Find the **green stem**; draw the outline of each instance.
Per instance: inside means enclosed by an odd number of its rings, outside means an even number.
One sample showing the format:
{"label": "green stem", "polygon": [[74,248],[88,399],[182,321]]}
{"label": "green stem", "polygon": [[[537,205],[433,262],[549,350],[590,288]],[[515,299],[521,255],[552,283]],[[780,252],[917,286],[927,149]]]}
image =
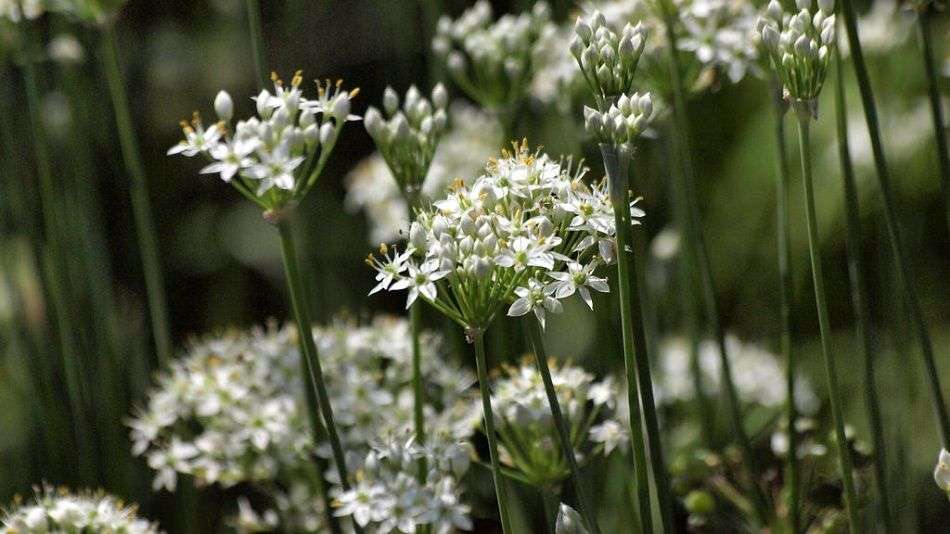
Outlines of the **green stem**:
{"label": "green stem", "polygon": [[610,181],[610,193],[614,211],[617,237],[618,293],[620,304],[625,367],[628,389],[631,441],[634,451],[635,473],[637,481],[642,532],[653,532],[649,485],[647,471],[647,451],[643,441],[645,434],[649,444],[649,461],[652,467],[660,513],[660,532],[669,533],[671,518],[670,492],[660,439],[651,379],[638,282],[634,269],[628,185],[630,154],[623,149],[607,145],[601,145],[601,151],[607,176]]}
{"label": "green stem", "polygon": [[111,96],[123,159],[130,179],[130,190],[137,237],[142,260],[153,336],[160,366],[171,360],[172,347],[165,296],[165,291],[153,218],[148,192],[145,172],[134,128],[119,61],[117,38],[114,25],[110,23],[102,27],[102,61]]}
{"label": "green stem", "polygon": [[874,360],[875,355],[874,337],[866,304],[867,294],[865,278],[861,257],[861,229],[859,203],[856,184],[848,142],[847,112],[844,89],[843,71],[840,50],[835,47],[836,83],[835,92],[837,140],[845,197],[849,274],[852,305],[855,317],[855,330],[860,342],[865,366],[865,399],[872,439],[874,468],[880,500],[882,521],[888,534],[897,533],[897,528],[891,513],[891,501],[886,475],[886,452],[880,403],[878,399]]}
{"label": "green stem", "polygon": [[543,382],[549,406],[562,449],[570,469],[572,481],[579,505],[580,511],[591,531],[595,534],[599,533],[596,519],[581,482],[580,473],[575,454],[568,423],[561,409],[548,363],[540,325],[534,317],[526,317],[524,322],[535,356],[536,363]]}
{"label": "green stem", "polygon": [[29,22],[23,21],[25,55],[22,67],[30,126],[32,133],[47,248],[37,259],[41,264],[45,264],[47,288],[53,318],[52,322],[59,339],[68,400],[72,416],[73,432],[81,458],[78,463],[79,472],[82,479],[90,483],[94,479],[93,456],[91,440],[86,427],[89,422],[83,396],[82,363],[77,352],[72,319],[72,310],[68,309],[66,301],[68,294],[66,286],[66,258],[62,239],[63,235],[57,216],[62,205],[56,193],[47,141],[40,116],[40,96],[34,59],[33,38],[27,26]]}
{"label": "green stem", "polygon": [[545,531],[551,534],[556,534],[556,522],[560,507],[560,502],[553,488],[543,487],[540,490],[542,501],[542,508],[544,519]]}
{"label": "green stem", "polygon": [[512,533],[511,522],[508,504],[507,494],[501,468],[497,444],[497,439],[491,402],[489,381],[487,371],[487,366],[484,345],[484,332],[478,331],[473,333],[473,340],[476,357],[477,374],[482,400],[485,424],[485,431],[489,446],[489,451],[494,485],[502,528],[504,534]]}
{"label": "green stem", "polygon": [[751,474],[749,484],[758,518],[764,526],[770,523],[770,508],[766,497],[756,478],[760,473],[750,440],[744,426],[740,403],[727,351],[724,331],[720,322],[718,304],[712,275],[708,249],[702,229],[697,201],[695,173],[692,164],[687,115],[686,92],[681,73],[674,17],[667,11],[663,17],[669,53],[671,81],[673,96],[674,146],[683,167],[682,182],[676,190],[683,196],[677,201],[686,206],[688,221],[686,232],[687,252],[692,255],[701,283],[706,314],[719,349],[722,376],[729,414],[738,445]]}
{"label": "green stem", "polygon": [[830,345],[831,328],[827,310],[818,234],[811,166],[811,155],[809,143],[809,112],[805,109],[798,109],[798,128],[805,199],[806,217],[811,263],[822,350],[827,377],[837,449],[844,488],[844,496],[851,532],[861,532],[856,492],[854,485],[852,462],[845,433],[842,401],[835,363]]}
{"label": "green stem", "polygon": [[778,266],[781,287],[780,294],[780,313],[782,326],[781,347],[782,355],[786,363],[786,400],[788,447],[787,465],[785,486],[788,490],[789,521],[792,533],[796,534],[802,531],[801,518],[799,477],[800,471],[797,453],[798,439],[796,428],[797,410],[795,403],[795,359],[791,348],[793,286],[791,268],[791,254],[788,207],[789,167],[784,124],[787,106],[783,98],[781,84],[776,80],[772,80],[771,93],[775,115],[775,136],[777,152],[776,215]]}
{"label": "green stem", "polygon": [[941,185],[943,191],[948,228],[950,228],[950,156],[947,149],[947,140],[938,79],[936,71],[934,50],[932,38],[931,18],[936,8],[936,2],[927,2],[919,9],[917,18],[919,38],[921,42],[921,50],[927,81],[929,103],[930,103],[939,168]]}
{"label": "green stem", "polygon": [[269,78],[264,57],[264,50],[260,9],[260,0],[246,0],[246,6],[248,21],[248,25],[256,75],[259,86],[262,89],[266,87]]}
{"label": "green stem", "polygon": [[890,175],[884,154],[876,108],[857,30],[855,12],[851,0],[841,0],[841,10],[843,15],[854,68],[860,92],[879,184],[883,198],[885,221],[889,242],[897,269],[898,277],[903,293],[908,315],[920,343],[931,394],[944,448],[950,447],[950,417],[941,387],[939,376],[936,366],[932,342],[928,328],[924,321],[921,307],[907,260],[907,256],[896,211]]}
{"label": "green stem", "polygon": [[306,372],[310,379],[306,381],[313,392],[308,395],[308,401],[312,400],[315,392],[316,403],[308,402],[309,416],[312,422],[317,416],[314,410],[320,410],[342,486],[346,491],[350,488],[344,452],[335,423],[322,369],[313,337],[308,305],[304,299],[303,282],[299,272],[298,261],[290,222],[283,217],[277,224],[281,240],[282,258],[294,315],[297,324],[302,356],[305,360]]}

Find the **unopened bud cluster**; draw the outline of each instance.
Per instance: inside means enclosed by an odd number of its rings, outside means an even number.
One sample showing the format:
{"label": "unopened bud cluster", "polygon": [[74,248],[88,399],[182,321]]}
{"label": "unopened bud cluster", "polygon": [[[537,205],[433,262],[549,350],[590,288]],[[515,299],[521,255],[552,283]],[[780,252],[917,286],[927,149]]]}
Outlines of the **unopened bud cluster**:
{"label": "unopened bud cluster", "polygon": [[650,92],[643,95],[634,92],[631,96],[623,94],[603,112],[589,107],[584,108],[586,130],[601,143],[616,146],[626,145],[635,141],[647,126],[653,114],[654,107]]}
{"label": "unopened bud cluster", "polygon": [[431,101],[425,98],[415,86],[409,87],[401,107],[398,94],[388,86],[384,93],[382,112],[371,105],[364,116],[364,124],[404,194],[408,197],[417,196],[425,179],[437,146],[447,126],[447,114],[448,94],[443,84],[437,84],[432,92]]}
{"label": "unopened bud cluster", "polygon": [[454,21],[444,16],[439,20],[432,46],[435,53],[444,61],[453,80],[471,97],[484,107],[495,107],[511,105],[523,97],[533,77],[541,37],[550,26],[550,9],[546,2],[537,2],[531,12],[518,15],[505,15],[492,23],[492,10],[487,0],[481,0]]}
{"label": "unopened bud cluster", "polygon": [[787,13],[778,0],[771,0],[764,15],[757,23],[763,45],[771,57],[773,66],[782,80],[787,98],[794,101],[813,102],[820,93],[828,71],[835,39],[834,0],[817,0],[817,11],[814,0],[797,0],[798,14]]}
{"label": "unopened bud cluster", "polygon": [[637,66],[646,42],[646,29],[639,22],[635,27],[627,23],[619,35],[607,26],[604,15],[598,11],[586,18],[579,17],[574,26],[575,35],[570,45],[570,49],[587,81],[598,100],[615,97],[628,91],[632,85]]}

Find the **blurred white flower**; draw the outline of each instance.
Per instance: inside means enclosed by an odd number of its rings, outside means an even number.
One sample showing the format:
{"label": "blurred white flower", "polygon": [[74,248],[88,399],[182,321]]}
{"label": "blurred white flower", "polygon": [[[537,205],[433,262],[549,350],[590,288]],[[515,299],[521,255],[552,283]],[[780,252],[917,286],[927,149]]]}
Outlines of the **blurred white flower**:
{"label": "blurred white flower", "polygon": [[137,517],[137,507],[127,505],[113,496],[100,492],[71,493],[62,488],[58,489],[45,485],[34,489],[34,497],[26,502],[20,503],[4,513],[0,520],[0,534],[32,534],[85,532],[94,533],[159,534],[158,525]]}
{"label": "blurred white flower", "polygon": [[940,489],[950,494],[950,453],[945,449],[941,449],[934,472],[934,480]]}

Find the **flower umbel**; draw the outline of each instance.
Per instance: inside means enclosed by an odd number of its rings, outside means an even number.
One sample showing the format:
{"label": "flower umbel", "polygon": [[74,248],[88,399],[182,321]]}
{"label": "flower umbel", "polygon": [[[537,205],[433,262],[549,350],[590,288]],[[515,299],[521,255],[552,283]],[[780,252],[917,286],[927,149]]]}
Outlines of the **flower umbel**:
{"label": "flower umbel", "polygon": [[818,0],[816,10],[814,0],[797,0],[798,13],[787,13],[778,0],[771,0],[764,15],[757,23],[763,45],[771,58],[772,65],[782,81],[787,100],[812,103],[820,93],[830,65],[832,48],[835,42],[835,27],[834,0]]}
{"label": "flower umbel", "polygon": [[136,506],[129,506],[112,496],[99,492],[71,493],[64,489],[45,485],[34,489],[34,498],[28,503],[22,503],[5,512],[0,519],[0,534],[22,534],[56,532],[111,532],[133,534],[159,534],[158,525],[138,517]]}
{"label": "flower umbel", "polygon": [[628,91],[632,86],[638,63],[646,42],[646,31],[643,25],[639,23],[635,26],[626,24],[619,35],[608,27],[603,13],[595,11],[591,16],[578,18],[574,27],[575,34],[569,47],[594,95],[600,109],[604,109],[609,101]]}

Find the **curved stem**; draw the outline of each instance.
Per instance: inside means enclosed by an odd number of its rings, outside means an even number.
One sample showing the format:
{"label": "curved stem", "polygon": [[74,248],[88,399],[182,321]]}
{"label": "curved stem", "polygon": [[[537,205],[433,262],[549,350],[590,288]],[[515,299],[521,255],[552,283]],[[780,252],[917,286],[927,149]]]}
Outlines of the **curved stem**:
{"label": "curved stem", "polygon": [[[609,181],[617,235],[618,297],[620,304],[624,360],[627,383],[631,439],[634,455],[634,465],[640,509],[641,532],[653,532],[647,464],[647,455],[653,471],[660,513],[660,532],[669,532],[671,520],[670,492],[660,439],[652,386],[637,277],[633,271],[635,267],[631,229],[628,182],[630,155],[615,147],[601,144],[601,152]],[[649,455],[643,442],[645,434],[649,444]]]}
{"label": "curved stem", "polygon": [[847,112],[840,50],[836,46],[835,53],[836,75],[836,114],[837,140],[845,198],[847,237],[847,249],[852,306],[855,317],[855,329],[861,345],[865,367],[865,399],[872,439],[874,468],[880,501],[881,515],[886,533],[896,533],[897,529],[891,514],[891,501],[886,476],[886,452],[880,403],[878,399],[874,362],[874,336],[866,304],[867,292],[860,246],[861,240],[859,203],[856,184],[848,142]]}
{"label": "curved stem", "polygon": [[919,9],[917,16],[919,38],[921,42],[921,51],[927,80],[928,96],[933,121],[934,135],[938,160],[941,185],[943,192],[948,228],[950,228],[950,155],[948,155],[947,140],[938,78],[936,73],[934,49],[932,40],[931,17],[934,13],[936,2],[928,2]]}
{"label": "curved stem", "polygon": [[[569,426],[560,406],[548,363],[541,330],[538,321],[533,317],[525,317],[524,322],[535,356],[536,363],[543,382],[552,417],[560,442],[561,448],[568,463],[575,492],[579,504],[580,512],[587,523],[592,533],[598,534],[599,530],[596,519],[581,482],[579,469],[575,455],[574,448],[570,435]],[[555,507],[555,516],[557,511]]]}
{"label": "curved stem", "polygon": [[494,485],[503,534],[512,533],[511,523],[506,490],[501,469],[491,401],[490,390],[484,346],[484,332],[478,331],[474,336],[473,342],[476,355],[477,373],[483,408],[485,424],[485,431],[489,446],[489,451]]}
{"label": "curved stem", "polygon": [[724,331],[720,322],[718,305],[708,252],[698,210],[695,186],[695,175],[692,164],[687,115],[686,92],[681,73],[674,19],[670,13],[664,13],[663,17],[670,58],[670,69],[673,95],[674,141],[683,168],[681,185],[677,190],[682,196],[678,201],[687,207],[688,223],[686,230],[687,253],[692,255],[699,275],[707,317],[719,349],[722,379],[726,396],[728,411],[740,450],[751,473],[749,485],[759,521],[764,525],[770,524],[769,506],[763,491],[756,481],[759,471],[749,437],[744,426],[740,403],[728,355]]}
{"label": "curved stem", "polygon": [[134,128],[118,57],[116,32],[113,24],[106,24],[102,30],[102,65],[107,78],[124,162],[129,175],[132,206],[137,238],[142,260],[153,336],[160,366],[170,361],[172,349],[164,285],[152,212],[147,187],[146,177]]}
{"label": "curved stem", "polygon": [[811,166],[811,158],[809,142],[809,116],[807,111],[798,111],[798,128],[805,199],[806,217],[810,255],[822,351],[828,384],[837,449],[844,488],[844,496],[851,532],[861,532],[853,476],[852,462],[844,427],[842,402],[835,363],[830,346],[831,329],[827,311],[818,235]]}
{"label": "curved stem", "polygon": [[779,279],[781,284],[780,297],[780,311],[782,327],[781,347],[782,355],[786,363],[786,401],[788,450],[785,486],[788,490],[789,523],[793,534],[797,534],[802,531],[801,517],[798,456],[797,458],[798,438],[796,429],[797,409],[795,402],[795,360],[791,346],[793,285],[792,281],[788,207],[789,167],[784,124],[787,106],[783,99],[781,84],[774,79],[771,85],[771,94],[775,116],[775,139],[778,156],[777,160],[776,187],[776,229]]}
{"label": "curved stem", "polygon": [[844,20],[854,68],[860,92],[865,117],[869,134],[879,185],[882,193],[887,234],[892,254],[897,265],[897,271],[911,325],[915,331],[920,343],[935,412],[941,432],[942,443],[944,448],[950,447],[950,417],[941,387],[939,376],[936,366],[932,342],[928,328],[924,321],[921,307],[908,263],[896,210],[890,175],[884,154],[876,108],[857,30],[855,12],[851,0],[841,0],[841,10]]}
{"label": "curved stem", "polygon": [[264,50],[260,9],[260,0],[246,0],[246,8],[248,20],[248,26],[256,75],[259,87],[262,89],[266,87],[269,78],[264,57]]}

